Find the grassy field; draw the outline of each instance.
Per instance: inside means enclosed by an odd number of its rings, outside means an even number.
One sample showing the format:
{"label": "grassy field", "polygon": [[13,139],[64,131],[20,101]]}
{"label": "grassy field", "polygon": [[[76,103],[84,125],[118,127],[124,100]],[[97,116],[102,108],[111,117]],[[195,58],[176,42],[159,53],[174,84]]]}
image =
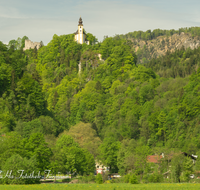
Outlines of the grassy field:
{"label": "grassy field", "polygon": [[117,190],[178,190],[199,190],[200,188],[200,184],[188,184],[184,183],[182,184],[139,184],[135,185],[127,184],[51,184],[31,185],[0,185],[0,190],[58,190],[62,189],[71,190]]}

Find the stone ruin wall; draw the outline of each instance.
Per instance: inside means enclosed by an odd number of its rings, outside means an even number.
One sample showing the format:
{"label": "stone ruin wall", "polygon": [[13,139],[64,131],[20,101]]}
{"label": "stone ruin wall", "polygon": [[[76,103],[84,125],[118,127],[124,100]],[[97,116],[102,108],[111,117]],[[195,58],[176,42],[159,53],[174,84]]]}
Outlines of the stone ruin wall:
{"label": "stone ruin wall", "polygon": [[41,43],[39,42],[33,42],[30,40],[25,40],[25,47],[23,49],[24,51],[28,49],[34,49],[36,46],[36,49],[39,49],[41,47]]}

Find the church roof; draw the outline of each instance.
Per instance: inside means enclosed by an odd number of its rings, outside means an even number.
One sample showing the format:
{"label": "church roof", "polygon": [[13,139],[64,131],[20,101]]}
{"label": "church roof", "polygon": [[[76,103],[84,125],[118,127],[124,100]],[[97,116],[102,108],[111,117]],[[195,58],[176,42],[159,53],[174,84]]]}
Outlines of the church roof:
{"label": "church roof", "polygon": [[[78,29],[74,34],[76,34],[74,35],[78,34]],[[86,34],[83,29],[83,34],[87,35]]]}
{"label": "church roof", "polygon": [[77,31],[73,34],[78,34],[78,29]]}

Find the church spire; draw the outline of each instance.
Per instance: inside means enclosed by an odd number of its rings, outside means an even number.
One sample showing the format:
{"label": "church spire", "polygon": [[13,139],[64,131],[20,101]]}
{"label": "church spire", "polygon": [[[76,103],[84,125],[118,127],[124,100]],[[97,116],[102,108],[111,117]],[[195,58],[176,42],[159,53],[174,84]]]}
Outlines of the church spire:
{"label": "church spire", "polygon": [[79,19],[79,25],[77,26],[83,26],[83,22],[81,16]]}

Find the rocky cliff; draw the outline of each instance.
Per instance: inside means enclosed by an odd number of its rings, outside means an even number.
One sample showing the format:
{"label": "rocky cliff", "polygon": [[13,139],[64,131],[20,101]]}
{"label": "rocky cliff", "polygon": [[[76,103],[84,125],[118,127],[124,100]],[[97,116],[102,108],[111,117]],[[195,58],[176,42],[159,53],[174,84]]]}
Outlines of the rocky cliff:
{"label": "rocky cliff", "polygon": [[174,35],[168,37],[166,36],[160,36],[155,39],[146,41],[138,39],[128,39],[131,40],[133,43],[133,47],[134,47],[138,57],[138,63],[147,63],[150,59],[165,55],[167,51],[173,52],[177,49],[180,49],[184,47],[185,49],[189,48],[194,49],[199,47],[200,45],[200,37],[198,36],[194,37],[193,38],[191,34],[182,32],[179,36],[179,34],[172,34]]}

